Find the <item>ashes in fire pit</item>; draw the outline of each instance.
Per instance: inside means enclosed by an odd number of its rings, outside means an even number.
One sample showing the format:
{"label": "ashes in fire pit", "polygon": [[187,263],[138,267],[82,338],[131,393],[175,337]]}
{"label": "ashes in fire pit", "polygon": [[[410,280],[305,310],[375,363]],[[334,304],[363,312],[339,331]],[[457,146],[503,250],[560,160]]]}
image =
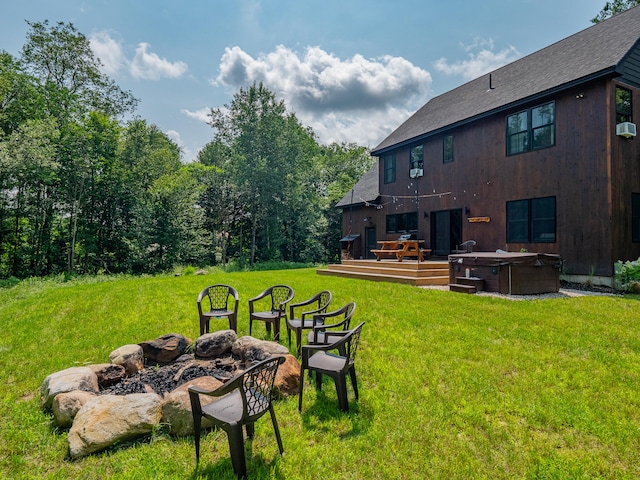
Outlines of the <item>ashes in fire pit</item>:
{"label": "ashes in fire pit", "polygon": [[162,396],[166,393],[172,391],[183,384],[198,377],[211,376],[223,382],[235,375],[237,363],[240,359],[232,354],[209,361],[193,359],[166,365],[147,366],[136,374],[126,378],[116,384],[100,389],[99,395],[124,395],[136,393],[148,393],[152,391]]}

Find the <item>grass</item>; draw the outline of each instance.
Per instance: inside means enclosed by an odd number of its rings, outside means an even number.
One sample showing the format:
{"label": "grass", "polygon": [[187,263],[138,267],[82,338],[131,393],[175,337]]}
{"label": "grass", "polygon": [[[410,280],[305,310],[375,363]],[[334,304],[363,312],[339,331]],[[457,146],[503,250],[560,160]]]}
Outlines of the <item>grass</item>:
{"label": "grass", "polygon": [[[353,300],[357,303],[355,322],[366,321],[357,360],[360,399],[357,403],[349,386],[350,415],[340,413],[333,384],[327,378],[321,393],[308,382],[300,414],[295,396],[275,403],[286,454],[280,458],[268,416],[256,424],[256,438],[247,444],[249,478],[268,479],[348,478],[353,479],[586,479],[640,479],[640,296],[551,299],[519,302],[397,285],[320,276],[308,269],[158,277],[81,279],[68,282],[30,280],[0,291],[0,477],[22,479],[233,478],[226,437],[216,430],[203,437],[203,460],[196,471],[192,437],[173,438],[161,427],[151,437],[117,446],[106,452],[75,461],[67,459],[67,433],[52,426],[51,416],[39,408],[39,388],[46,375],[76,365],[107,362],[109,353],[117,347],[175,332],[194,338],[199,333],[195,297],[204,286],[219,282],[235,285],[241,296],[239,335],[248,334],[248,299],[272,284],[285,283],[295,288],[297,298],[304,299],[324,288],[332,290],[336,307]],[[253,336],[264,336],[264,327],[259,324]]]}

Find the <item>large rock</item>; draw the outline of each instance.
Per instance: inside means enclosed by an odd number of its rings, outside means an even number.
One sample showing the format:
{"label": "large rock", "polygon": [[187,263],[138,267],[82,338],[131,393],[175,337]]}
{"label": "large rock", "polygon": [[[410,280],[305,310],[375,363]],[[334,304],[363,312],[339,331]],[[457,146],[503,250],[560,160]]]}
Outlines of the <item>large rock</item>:
{"label": "large rock", "polygon": [[280,395],[287,396],[299,393],[300,375],[301,366],[296,357],[288,353],[285,357],[285,362],[279,365],[274,384],[274,388]]}
{"label": "large rock", "polygon": [[191,341],[182,335],[174,333],[171,333],[152,340],[139,343],[143,350],[144,357],[157,363],[168,363],[173,361],[185,353],[187,348]]}
{"label": "large rock", "polygon": [[96,397],[95,393],[78,390],[59,394],[53,399],[52,408],[55,423],[61,427],[66,428],[71,426],[75,417],[84,404]]}
{"label": "large rock", "polygon": [[[183,436],[193,434],[193,420],[190,400],[188,390],[189,386],[197,386],[209,390],[214,390],[224,383],[210,376],[205,376],[194,379],[182,385],[171,392],[166,393],[162,410],[163,423],[168,423],[171,427],[171,434],[178,436]],[[217,397],[213,397],[201,395],[200,398],[203,406],[215,401]],[[212,426],[211,422],[204,417],[202,420],[202,427],[207,428]]]}
{"label": "large rock", "polygon": [[110,364],[107,363],[103,364],[94,364],[86,366],[89,368],[96,374],[99,386],[103,388],[113,385],[121,381],[125,377],[126,373],[125,369],[122,365]]}
{"label": "large rock", "polygon": [[127,375],[130,376],[135,374],[144,368],[143,353],[143,348],[136,344],[129,344],[120,347],[112,352],[109,356],[110,361],[114,364],[118,365],[122,365],[125,369]]}
{"label": "large rock", "polygon": [[222,330],[202,335],[196,341],[196,356],[202,358],[210,358],[224,355],[231,351],[233,346],[237,339],[236,331],[230,330]]}
{"label": "large rock", "polygon": [[87,367],[73,367],[51,374],[45,378],[41,387],[41,396],[42,406],[46,409],[51,408],[54,397],[59,394],[79,390],[97,393],[99,389],[97,377],[93,371]]}
{"label": "large rock", "polygon": [[288,348],[276,342],[270,341],[260,340],[250,336],[244,336],[237,339],[232,348],[232,353],[238,356],[242,362],[249,363],[261,361],[275,355],[285,355],[289,354]]}
{"label": "large rock", "polygon": [[73,459],[85,456],[105,449],[117,442],[128,440],[151,433],[152,429],[161,422],[162,414],[162,398],[154,393],[142,393],[122,396],[112,395],[99,396],[85,404],[77,414],[68,435],[69,453]]}

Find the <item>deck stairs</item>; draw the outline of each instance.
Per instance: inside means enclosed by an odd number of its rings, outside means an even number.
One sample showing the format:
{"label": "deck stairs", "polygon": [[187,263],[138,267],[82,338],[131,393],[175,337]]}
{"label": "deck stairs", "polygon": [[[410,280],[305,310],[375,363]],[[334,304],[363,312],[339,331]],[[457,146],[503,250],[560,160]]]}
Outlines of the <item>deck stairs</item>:
{"label": "deck stairs", "polygon": [[484,281],[482,278],[474,277],[456,277],[456,283],[449,284],[450,291],[473,294],[478,292],[484,290]]}
{"label": "deck stairs", "polygon": [[405,260],[401,262],[392,259],[376,261],[375,259],[365,260],[342,260],[340,264],[330,264],[325,268],[315,271],[320,275],[326,275],[357,279],[361,279],[408,284],[416,286],[445,286],[449,284],[449,266],[447,260],[418,262],[417,260]]}

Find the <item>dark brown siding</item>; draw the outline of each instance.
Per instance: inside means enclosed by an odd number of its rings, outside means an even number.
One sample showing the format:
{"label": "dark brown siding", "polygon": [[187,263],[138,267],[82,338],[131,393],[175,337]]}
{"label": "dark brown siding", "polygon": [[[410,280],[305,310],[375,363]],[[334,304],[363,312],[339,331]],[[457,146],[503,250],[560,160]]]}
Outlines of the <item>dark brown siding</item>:
{"label": "dark brown siding", "polygon": [[[639,192],[638,161],[631,172],[620,167],[626,160],[616,159],[611,166],[609,159],[609,142],[620,143],[621,139],[611,135],[612,111],[610,81],[600,80],[596,83],[493,116],[451,131],[454,136],[454,162],[442,164],[442,135],[433,136],[424,143],[424,176],[417,180],[409,178],[409,148],[397,151],[397,181],[393,184],[384,185],[381,177],[380,188],[384,209],[376,211],[379,238],[384,240],[384,215],[416,210],[415,193],[419,196],[419,237],[429,240],[430,236],[429,220],[423,214],[443,210],[469,208],[471,217],[490,217],[490,223],[469,223],[464,214],[462,238],[477,240],[477,251],[494,251],[498,249],[517,251],[523,248],[533,252],[560,254],[565,261],[565,273],[608,276],[612,274],[614,235],[620,235],[612,225],[620,219],[612,219],[612,195],[618,205],[630,202],[631,186],[624,186],[624,199],[619,199],[610,182],[613,164]],[[557,239],[555,243],[506,244],[506,201],[556,196]],[[536,151],[510,156],[505,155],[505,124],[507,115],[552,100],[556,102],[555,146]],[[638,158],[638,149],[633,147],[634,155]],[[640,94],[634,97],[640,104]],[[630,211],[623,214],[630,218]]]}

